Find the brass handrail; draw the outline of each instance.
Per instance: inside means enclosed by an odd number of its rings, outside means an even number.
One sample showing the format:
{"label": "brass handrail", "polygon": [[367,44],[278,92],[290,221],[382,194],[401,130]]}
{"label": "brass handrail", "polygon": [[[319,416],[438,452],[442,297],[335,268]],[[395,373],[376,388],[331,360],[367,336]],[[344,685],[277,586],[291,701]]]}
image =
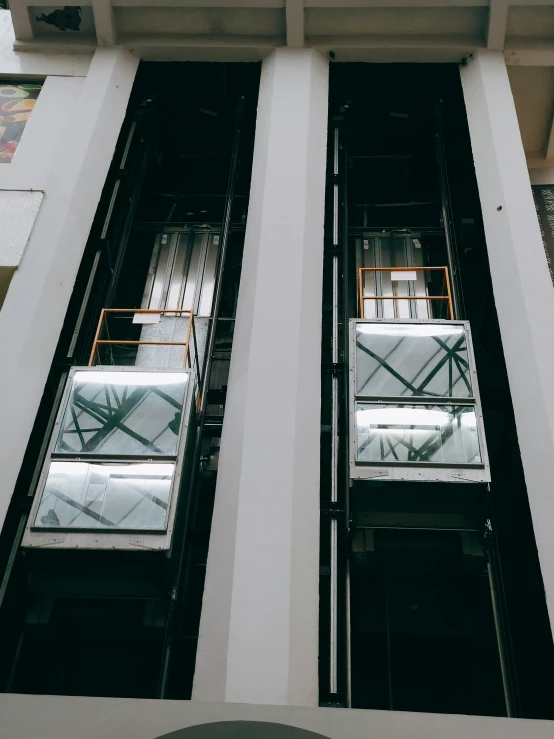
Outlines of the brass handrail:
{"label": "brass handrail", "polygon": [[[448,267],[444,266],[432,267],[420,267],[405,266],[403,267],[359,267],[358,272],[359,317],[364,319],[364,305],[367,300],[441,300],[448,301],[448,311],[450,320],[454,320],[454,314]],[[409,296],[385,296],[373,295],[367,296],[363,294],[363,272],[392,272],[397,271],[408,272],[406,271],[414,272],[437,271],[438,269],[444,272],[444,282],[446,286],[446,295],[434,296],[427,295]]]}
{"label": "brass handrail", "polygon": [[[184,346],[184,353],[183,366],[187,367],[187,360],[189,359],[191,334],[196,345],[196,341],[194,327],[194,313],[189,309],[132,309],[102,308],[89,359],[89,366],[93,366],[95,356],[98,351],[98,347],[102,345],[132,345],[136,346],[143,345]],[[100,339],[100,337],[106,316],[111,313],[148,314],[168,315],[179,314],[181,315],[186,314],[189,316],[186,340],[175,342],[165,341],[135,340]]]}

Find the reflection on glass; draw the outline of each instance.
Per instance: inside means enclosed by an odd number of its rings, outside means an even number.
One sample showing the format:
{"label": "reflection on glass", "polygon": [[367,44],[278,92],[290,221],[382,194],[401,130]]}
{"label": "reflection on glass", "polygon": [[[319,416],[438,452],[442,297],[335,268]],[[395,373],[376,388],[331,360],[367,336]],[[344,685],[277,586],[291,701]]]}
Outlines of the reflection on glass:
{"label": "reflection on glass", "polygon": [[460,325],[419,324],[356,323],[356,395],[395,397],[408,396],[451,397],[467,398],[472,396],[468,353],[464,328]]}
{"label": "reflection on glass", "polygon": [[34,523],[34,527],[81,529],[144,530],[164,530],[171,483],[175,464],[124,464],[118,465],[95,463],[52,461]]}
{"label": "reflection on glass", "polygon": [[94,453],[128,455],[176,455],[180,424],[188,375],[182,372],[108,371],[79,371],[75,373],[67,407],[55,449],[59,453]]}
{"label": "reflection on glass", "polygon": [[469,406],[402,405],[358,403],[356,410],[357,456],[359,462],[470,464],[481,464],[475,410]]}

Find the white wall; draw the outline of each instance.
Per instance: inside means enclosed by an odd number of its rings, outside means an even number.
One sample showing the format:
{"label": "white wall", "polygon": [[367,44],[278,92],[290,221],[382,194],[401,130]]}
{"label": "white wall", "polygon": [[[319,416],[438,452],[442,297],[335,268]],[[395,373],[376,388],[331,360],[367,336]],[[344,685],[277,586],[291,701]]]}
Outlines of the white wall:
{"label": "white wall", "polygon": [[554,315],[554,293],[535,209],[515,107],[502,53],[483,51],[475,54],[466,67],[460,69],[485,231],[493,289],[514,410],[519,444],[551,624],[554,627],[554,502],[552,485],[554,478],[554,384],[552,380],[554,361],[554,344],[552,340],[552,319]]}
{"label": "white wall", "polygon": [[20,468],[53,357],[79,266],[125,114],[139,60],[123,49],[97,49],[85,78],[48,78],[37,105],[37,119],[32,115],[13,163],[5,166],[6,173],[0,170],[0,186],[25,188],[40,187],[44,192],[44,197],[20,263],[13,277],[0,313],[0,406],[2,410],[0,428],[0,522],[3,522]]}
{"label": "white wall", "polygon": [[328,62],[315,51],[284,49],[274,52],[263,62],[258,105],[250,201],[208,561],[193,695],[194,699],[277,704],[317,705],[318,689],[319,481],[321,317],[328,82]]}
{"label": "white wall", "polygon": [[90,55],[35,54],[19,53],[13,50],[14,35],[10,11],[0,10],[0,81],[6,82],[30,79],[44,80],[43,86],[12,161],[0,163],[0,215],[3,226],[3,235],[0,239],[0,309],[15,270],[18,266],[27,243],[42,200],[42,193],[33,191],[44,191],[48,177],[60,164],[54,160],[59,156],[58,151],[79,96],[91,59]]}
{"label": "white wall", "polygon": [[[330,708],[319,708],[212,703],[197,701],[122,699],[0,694],[0,736],[4,739],[154,739],[186,727],[220,721],[264,721],[299,727],[333,739],[552,739],[554,727],[553,721],[514,719],[476,716]],[[224,736],[241,739],[241,725],[237,724],[235,732]],[[259,739],[266,739],[265,733],[260,732]]]}
{"label": "white wall", "polygon": [[[42,202],[47,181],[60,167],[61,149],[84,83],[84,77],[51,77],[46,78],[13,159],[9,162],[0,163],[0,221],[3,225],[3,233],[0,239],[0,273],[6,282],[4,290],[0,290],[0,308],[15,270],[19,265],[30,236],[37,214]],[[12,77],[15,81],[21,78]]]}

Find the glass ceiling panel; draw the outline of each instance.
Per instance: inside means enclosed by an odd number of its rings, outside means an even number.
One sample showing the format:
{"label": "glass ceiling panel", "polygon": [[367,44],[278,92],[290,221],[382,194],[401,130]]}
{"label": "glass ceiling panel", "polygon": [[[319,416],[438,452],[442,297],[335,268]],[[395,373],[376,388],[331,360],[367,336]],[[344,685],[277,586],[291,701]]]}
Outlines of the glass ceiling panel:
{"label": "glass ceiling panel", "polygon": [[60,453],[135,455],[176,455],[178,438],[188,375],[182,372],[108,371],[77,371],[74,377],[68,403],[54,451]]}
{"label": "glass ceiling panel", "polygon": [[463,325],[434,324],[366,323],[356,323],[356,395],[391,397],[411,396],[469,398],[473,396],[465,331]]}

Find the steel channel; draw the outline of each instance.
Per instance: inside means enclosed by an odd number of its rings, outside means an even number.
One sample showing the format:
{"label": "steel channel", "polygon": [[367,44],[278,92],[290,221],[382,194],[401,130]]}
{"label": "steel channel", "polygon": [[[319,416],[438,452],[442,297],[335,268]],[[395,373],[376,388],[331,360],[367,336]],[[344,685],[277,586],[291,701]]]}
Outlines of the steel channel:
{"label": "steel channel", "polygon": [[69,348],[67,354],[67,359],[72,359],[83,321],[90,297],[97,271],[100,258],[102,253],[102,249],[98,249],[95,254],[89,277],[77,319]]}
{"label": "steel channel", "polygon": [[233,146],[231,166],[228,183],[228,188],[225,209],[218,266],[216,271],[212,307],[211,329],[208,333],[208,340],[206,345],[204,365],[202,375],[202,393],[200,410],[201,422],[205,411],[207,396],[207,388],[212,361],[212,357],[219,313],[226,253],[231,227],[231,219],[239,162],[242,128],[242,121],[244,110],[244,103],[242,98],[237,107],[235,129],[235,136]]}
{"label": "steel channel", "polygon": [[435,152],[439,177],[439,182],[441,197],[441,209],[449,270],[452,277],[450,286],[455,319],[463,316],[463,296],[459,295],[458,289],[460,285],[459,268],[455,240],[455,235],[452,225],[450,195],[445,155],[442,121],[442,108],[440,102],[435,109]]}
{"label": "steel channel", "polygon": [[[336,694],[338,690],[338,523],[336,518],[332,518],[330,530],[330,646],[329,689],[331,694]],[[332,380],[331,457],[331,503],[338,503],[338,378],[333,375]],[[335,365],[339,359],[338,342],[338,322],[339,270],[338,256],[333,255],[332,270],[332,361]],[[338,247],[339,235],[339,196],[338,183],[334,183],[333,197],[333,245]],[[334,175],[338,175],[339,165],[339,130],[335,127],[334,134],[334,161],[333,165]]]}
{"label": "steel channel", "polygon": [[348,708],[352,708],[352,686],[351,651],[351,637],[350,620],[351,616],[350,609],[350,563],[347,558],[346,567],[346,658],[346,704]]}
{"label": "steel channel", "polygon": [[511,704],[510,693],[508,670],[502,637],[501,623],[494,585],[493,575],[490,560],[487,563],[487,571],[489,582],[493,615],[497,640],[502,680],[506,709],[507,717],[513,717],[513,712]]}

